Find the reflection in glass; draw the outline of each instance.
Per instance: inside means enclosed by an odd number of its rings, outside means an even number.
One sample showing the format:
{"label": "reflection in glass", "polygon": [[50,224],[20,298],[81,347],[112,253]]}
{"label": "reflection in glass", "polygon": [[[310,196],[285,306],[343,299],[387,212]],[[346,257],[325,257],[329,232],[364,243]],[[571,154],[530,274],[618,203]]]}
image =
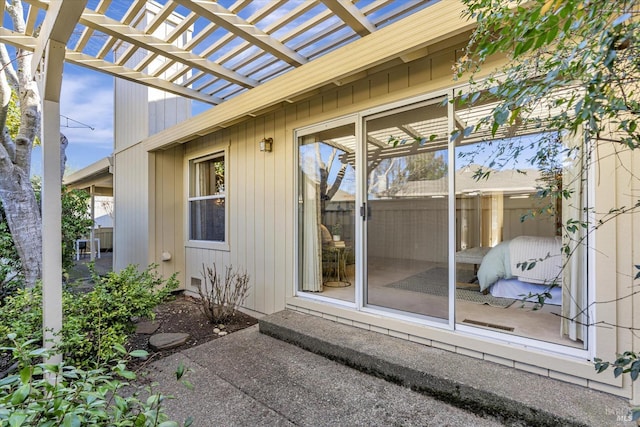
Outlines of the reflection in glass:
{"label": "reflection in glass", "polygon": [[226,214],[225,203],[225,157],[222,153],[191,160],[189,164],[189,240],[225,242],[225,218]]}
{"label": "reflection in glass", "polygon": [[439,319],[448,319],[449,277],[448,258],[448,160],[446,120],[447,108],[438,99],[430,103],[370,119],[366,123],[367,147],[367,200],[366,243],[367,257],[366,304],[396,311],[408,312]]}
{"label": "reflection in glass", "polygon": [[299,291],[316,292],[329,297],[353,302],[355,298],[355,255],[354,251],[355,229],[355,171],[354,167],[356,142],[354,124],[343,126],[304,136],[299,138],[299,228]]}
{"label": "reflection in glass", "polygon": [[[564,226],[570,214],[580,219],[583,196],[580,162],[570,160],[580,157],[577,148],[569,146],[574,142],[564,141],[559,134],[545,133],[485,141],[461,140],[456,149],[456,237],[457,283],[456,322],[558,343],[583,347],[584,330],[577,322],[561,322],[562,316],[575,317],[586,302],[581,246],[577,249],[575,259],[580,261],[572,266],[563,255],[563,246],[580,239],[579,235],[570,236]],[[471,291],[483,294],[475,304],[466,297]],[[578,278],[581,284],[571,288],[571,283],[577,283]],[[559,335],[560,323],[566,323]],[[538,305],[543,298],[544,306]]]}

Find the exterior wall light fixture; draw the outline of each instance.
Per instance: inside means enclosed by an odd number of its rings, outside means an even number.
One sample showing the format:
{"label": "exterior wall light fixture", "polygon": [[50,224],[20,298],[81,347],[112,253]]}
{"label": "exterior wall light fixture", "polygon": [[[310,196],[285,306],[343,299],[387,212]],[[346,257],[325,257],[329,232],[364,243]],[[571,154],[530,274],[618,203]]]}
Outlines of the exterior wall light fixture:
{"label": "exterior wall light fixture", "polygon": [[273,138],[263,138],[259,143],[260,151],[263,152],[270,152],[272,151],[273,143]]}

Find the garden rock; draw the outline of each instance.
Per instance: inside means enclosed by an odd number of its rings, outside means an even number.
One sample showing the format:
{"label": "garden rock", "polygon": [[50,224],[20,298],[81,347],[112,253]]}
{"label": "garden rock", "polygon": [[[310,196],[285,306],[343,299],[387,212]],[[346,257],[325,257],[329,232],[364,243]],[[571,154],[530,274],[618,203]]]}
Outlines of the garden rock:
{"label": "garden rock", "polygon": [[154,351],[158,351],[170,349],[182,345],[186,343],[190,336],[189,334],[185,333],[160,333],[151,336],[149,340],[149,347]]}
{"label": "garden rock", "polygon": [[136,325],[136,333],[140,334],[149,335],[153,334],[154,333],[158,330],[160,326],[160,322],[154,321],[144,321],[146,322],[141,322]]}

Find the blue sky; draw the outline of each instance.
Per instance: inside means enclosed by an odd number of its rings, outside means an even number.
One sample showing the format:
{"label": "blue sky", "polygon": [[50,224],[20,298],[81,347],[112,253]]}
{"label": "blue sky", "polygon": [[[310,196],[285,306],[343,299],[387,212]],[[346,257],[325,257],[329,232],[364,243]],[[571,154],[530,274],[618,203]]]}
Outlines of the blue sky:
{"label": "blue sky", "polygon": [[[114,78],[113,76],[70,64],[65,64],[61,94],[60,108],[61,120],[61,132],[67,136],[69,143],[67,150],[67,173],[71,173],[89,165],[111,154],[113,150],[113,132],[114,98],[113,89]],[[33,152],[32,163],[32,174],[41,175],[41,147],[36,147]],[[197,114],[210,107],[202,103],[193,102],[193,115]]]}
{"label": "blue sky", "polygon": [[[76,171],[111,154],[113,149],[113,77],[76,66],[66,64],[64,70],[60,107],[60,114],[87,126],[69,120],[67,125],[67,119],[61,117],[61,132],[66,135],[69,141],[67,152],[67,167],[70,172]],[[41,148],[37,146],[33,153],[32,162],[33,174],[41,175]]]}

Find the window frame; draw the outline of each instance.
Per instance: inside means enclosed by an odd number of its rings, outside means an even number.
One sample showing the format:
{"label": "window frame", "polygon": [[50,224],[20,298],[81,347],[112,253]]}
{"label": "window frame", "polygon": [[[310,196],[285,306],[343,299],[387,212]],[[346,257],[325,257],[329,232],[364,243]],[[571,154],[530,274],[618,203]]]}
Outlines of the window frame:
{"label": "window frame", "polygon": [[[215,147],[192,153],[185,157],[185,212],[184,230],[185,236],[185,247],[194,248],[210,249],[224,251],[230,251],[229,220],[229,176],[229,151],[228,147]],[[191,202],[201,200],[214,200],[216,199],[224,199],[224,240],[220,241],[208,240],[197,240],[191,239]],[[209,160],[218,158],[224,158],[224,192],[220,194],[193,197],[190,195],[192,175],[192,164]]]}

